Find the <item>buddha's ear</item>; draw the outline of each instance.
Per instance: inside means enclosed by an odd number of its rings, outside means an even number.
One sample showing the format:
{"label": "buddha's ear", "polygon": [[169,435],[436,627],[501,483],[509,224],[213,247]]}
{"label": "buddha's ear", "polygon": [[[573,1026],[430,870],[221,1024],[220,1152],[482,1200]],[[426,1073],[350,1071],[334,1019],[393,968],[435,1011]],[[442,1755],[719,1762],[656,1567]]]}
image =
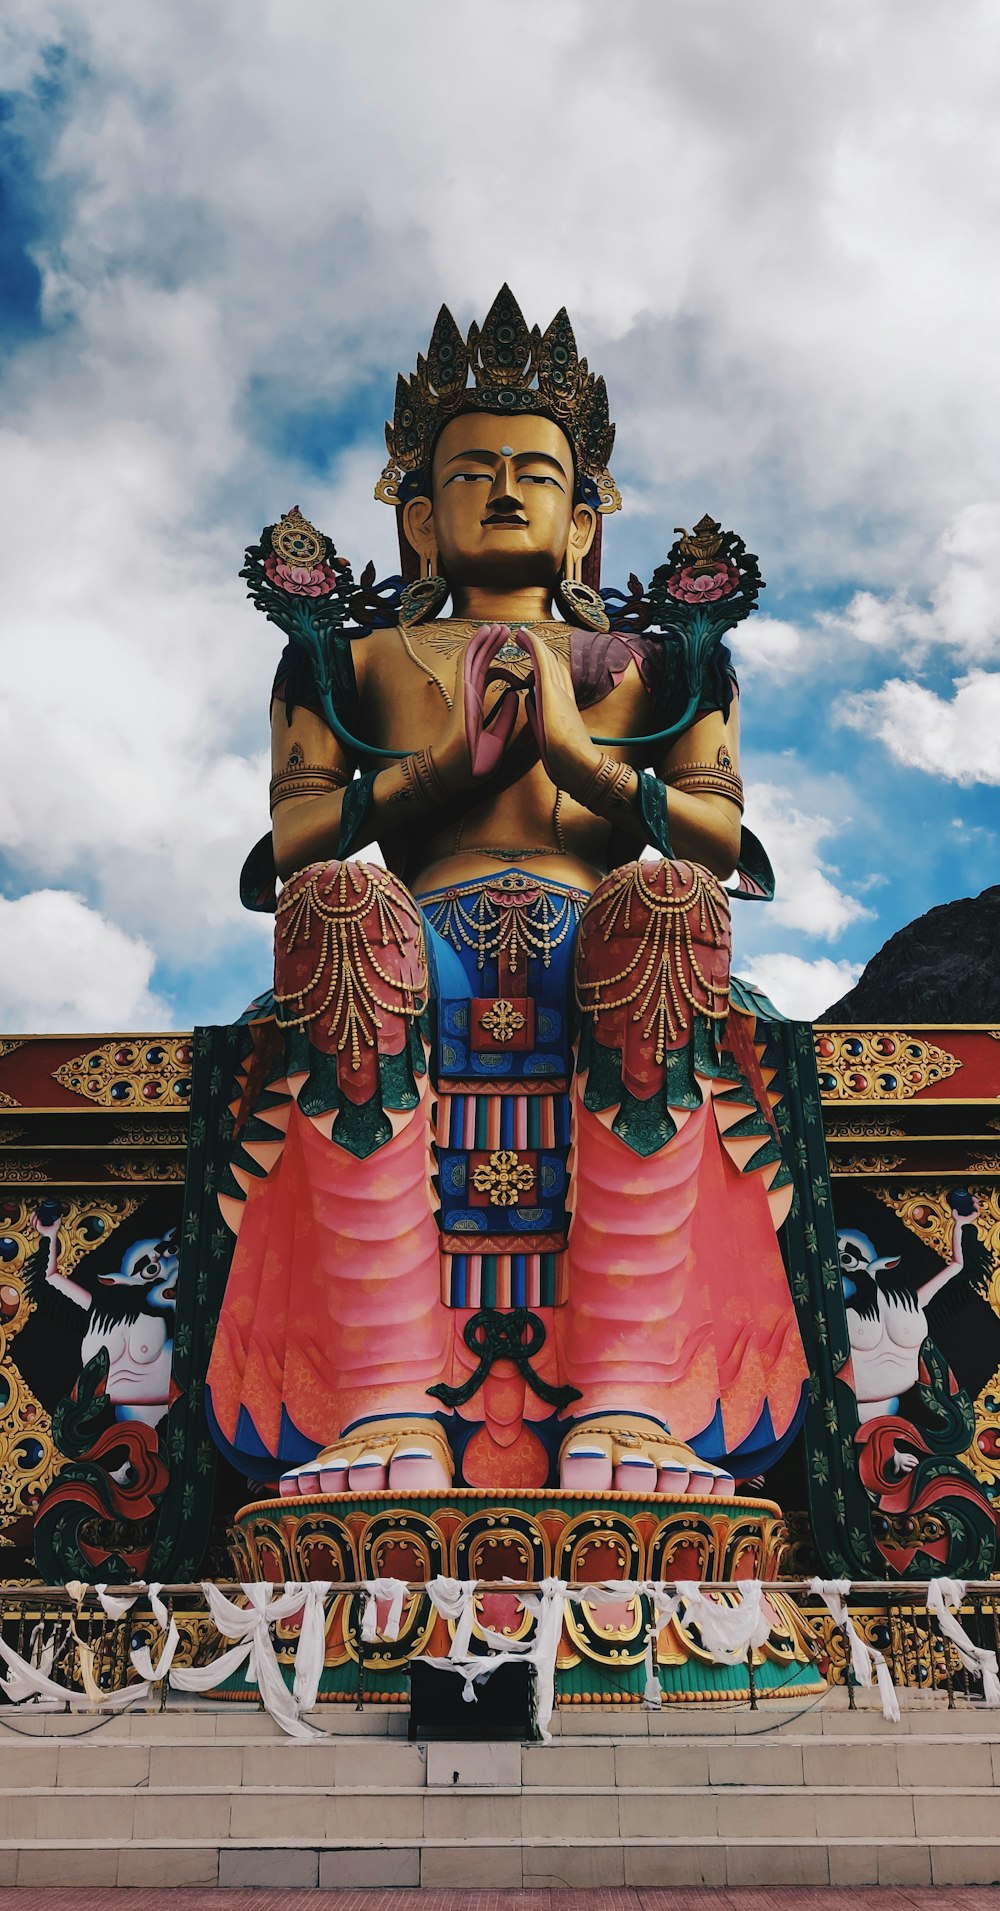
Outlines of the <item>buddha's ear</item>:
{"label": "buddha's ear", "polygon": [[437,549],[433,518],[433,507],[431,499],[423,495],[410,499],[403,508],[402,515],[403,530],[408,542],[423,562],[423,567],[433,570],[437,560]]}
{"label": "buddha's ear", "polygon": [[580,502],[573,509],[567,548],[567,555],[571,562],[574,571],[578,574],[580,566],[593,545],[598,523],[597,513],[591,505]]}

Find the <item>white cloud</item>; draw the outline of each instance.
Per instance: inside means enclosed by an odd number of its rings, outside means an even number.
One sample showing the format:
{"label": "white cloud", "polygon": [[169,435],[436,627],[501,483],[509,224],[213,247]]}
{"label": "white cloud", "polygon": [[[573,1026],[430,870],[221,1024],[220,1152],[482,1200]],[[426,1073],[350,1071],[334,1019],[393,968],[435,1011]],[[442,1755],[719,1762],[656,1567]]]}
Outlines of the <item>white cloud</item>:
{"label": "white cloud", "polygon": [[898,763],[940,776],[960,785],[1000,784],[1000,673],[975,670],[958,680],[950,700],[913,681],[894,678],[878,689],[847,699],[842,712],[843,720],[855,729],[878,737]]}
{"label": "white cloud", "polygon": [[809,960],[793,954],[773,952],[746,958],[740,966],[746,980],[761,988],[780,1011],[795,1020],[812,1020],[841,998],[857,982],[862,966],[825,957]]}
{"label": "white cloud", "polygon": [[[85,884],[103,907],[174,955],[197,938],[204,954],[227,934],[242,932],[236,886],[242,856],[267,825],[266,698],[277,645],[242,607],[232,581],[235,553],[221,535],[165,538],[149,519],[177,518],[176,471],[152,432],[106,430],[99,440],[75,441],[41,412],[31,444],[0,431],[0,506],[13,535],[3,580],[11,659],[0,694],[0,736],[6,788],[0,803],[0,842],[25,879]],[[58,543],[45,564],[37,560],[41,525],[58,525]],[[99,452],[102,484],[94,486],[91,464]]]}
{"label": "white cloud", "polygon": [[802,625],[763,616],[750,618],[733,633],[731,642],[742,679],[769,678],[780,682],[814,667],[818,656],[835,659],[853,644],[874,652],[892,651],[901,664],[920,668],[938,650],[968,663],[989,662],[1000,656],[1000,503],[980,502],[958,511],[936,543],[929,559],[933,574],[924,603],[903,587],[883,596],[867,589],[855,591],[842,611],[820,611]]}
{"label": "white cloud", "polygon": [[733,652],[741,684],[751,684],[764,677],[782,682],[812,665],[815,658],[815,644],[810,641],[810,631],[790,622],[765,616],[753,616],[736,627],[726,640]]}
{"label": "white cloud", "polygon": [[774,866],[777,884],[775,901],[768,906],[768,927],[779,926],[834,941],[851,923],[871,916],[872,912],[836,882],[839,871],[821,853],[821,845],[851,819],[841,816],[836,823],[802,808],[794,790],[771,783],[750,780],[746,821],[764,843]]}
{"label": "white cloud", "polygon": [[74,894],[63,890],[41,889],[13,900],[0,897],[0,943],[4,951],[0,977],[0,1026],[13,1031],[62,1031],[169,1027],[169,1012],[149,987],[155,959],[154,950],[141,938],[129,936]]}
{"label": "white cloud", "polygon": [[902,589],[883,599],[868,591],[855,592],[842,614],[819,614],[815,623],[827,638],[845,637],[875,649],[892,649],[902,662],[921,663],[936,646],[950,651],[962,661],[986,663],[1000,657],[1000,503],[986,502],[968,506],[956,515],[939,541],[935,560],[937,575],[931,589],[929,607],[916,602],[910,593]]}

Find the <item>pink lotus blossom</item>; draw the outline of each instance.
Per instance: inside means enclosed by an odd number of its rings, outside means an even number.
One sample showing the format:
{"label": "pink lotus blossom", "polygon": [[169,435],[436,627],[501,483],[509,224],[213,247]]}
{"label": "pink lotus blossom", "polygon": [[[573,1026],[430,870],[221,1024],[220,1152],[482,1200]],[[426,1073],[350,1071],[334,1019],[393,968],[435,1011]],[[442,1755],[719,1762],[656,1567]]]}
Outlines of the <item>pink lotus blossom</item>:
{"label": "pink lotus blossom", "polygon": [[271,583],[290,594],[314,598],[330,594],[336,587],[336,575],[330,564],[324,560],[314,567],[290,565],[279,559],[272,553],[266,558],[264,568]]}
{"label": "pink lotus blossom", "polygon": [[729,595],[738,587],[740,580],[739,573],[735,566],[726,562],[719,562],[712,571],[696,573],[692,566],[687,566],[667,581],[666,590],[678,600],[691,605],[716,602]]}

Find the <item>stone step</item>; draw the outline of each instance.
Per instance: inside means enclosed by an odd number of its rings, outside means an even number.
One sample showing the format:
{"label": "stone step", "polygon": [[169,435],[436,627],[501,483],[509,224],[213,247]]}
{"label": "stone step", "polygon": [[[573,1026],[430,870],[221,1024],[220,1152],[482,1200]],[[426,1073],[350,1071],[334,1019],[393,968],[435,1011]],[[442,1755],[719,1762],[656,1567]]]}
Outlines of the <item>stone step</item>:
{"label": "stone step", "polygon": [[357,1886],[489,1887],[724,1886],[966,1885],[1000,1883],[1000,1838],[980,1838],[972,1848],[964,1837],[944,1836],[916,1841],[887,1835],[806,1840],[792,1836],[711,1839],[683,1836],[622,1840],[599,1838],[530,1838],[500,1843],[493,1838],[425,1839],[422,1844],[354,1839],[351,1844],[262,1837],[221,1840],[148,1838],[117,1846],[87,1837],[62,1837],[15,1846],[0,1841],[0,1884],[84,1886],[88,1885]]}
{"label": "stone step", "polygon": [[748,1738],[555,1742],[550,1745],[413,1745],[401,1740],[296,1742],[286,1739],[165,1740],[147,1744],[127,1736],[106,1737],[101,1729],[77,1743],[36,1740],[16,1745],[7,1737],[0,1738],[0,1791],[75,1786],[170,1788],[265,1786],[382,1789],[410,1786],[460,1785],[586,1786],[743,1786],[762,1783],[796,1786],[931,1786],[946,1790],[1000,1784],[1000,1737],[902,1734],[899,1738],[817,1735]]}
{"label": "stone step", "polygon": [[176,1708],[102,1719],[20,1714],[0,1736],[0,1885],[462,1886],[946,1885],[1000,1881],[1000,1715],[978,1706],[908,1705],[897,1729],[870,1706],[853,1712],[828,1700],[800,1711],[708,1713],[680,1707],[669,1728],[637,1708],[584,1716],[569,1707],[554,1722],[575,1721],[550,1744],[407,1742],[404,1714],[329,1709],[316,1715],[328,1737],[307,1743],[289,1740],[260,1712],[244,1708]]}
{"label": "stone step", "polygon": [[307,1844],[480,1840],[515,1843],[551,1837],[555,1826],[562,1841],[613,1840],[628,1843],[649,1838],[748,1839],[765,1826],[793,1839],[867,1838],[930,1839],[961,1836],[976,1844],[997,1830],[996,1791],[992,1786],[941,1791],[928,1787],[798,1787],[749,1785],[741,1787],[664,1787],[436,1789],[409,1787],[375,1790],[291,1787],[183,1788],[64,1787],[0,1793],[0,1841],[11,1844],[75,1837],[122,1845],[131,1840],[294,1841]]}

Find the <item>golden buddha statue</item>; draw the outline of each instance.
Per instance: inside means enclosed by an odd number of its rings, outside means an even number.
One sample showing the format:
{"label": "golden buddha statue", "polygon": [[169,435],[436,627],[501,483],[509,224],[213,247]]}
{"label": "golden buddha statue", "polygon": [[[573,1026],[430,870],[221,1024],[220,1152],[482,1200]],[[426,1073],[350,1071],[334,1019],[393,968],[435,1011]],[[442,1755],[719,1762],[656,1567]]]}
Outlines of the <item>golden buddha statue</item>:
{"label": "golden buddha statue", "polygon": [[[445,309],[411,380],[400,379],[379,496],[397,510],[404,585],[393,617],[335,629],[320,662],[291,642],[272,694],[272,848],[279,879],[274,1006],[256,1019],[226,1213],[238,1236],[208,1382],[216,1437],[241,1467],[289,1493],[488,1484],[724,1494],[782,1452],[801,1420],[805,1366],[775,1232],[791,1196],[748,1007],[730,999],[728,882],[740,861],[742,795],[736,689],[704,609],[740,586],[737,544],[708,519],[686,538],[664,589],[691,610],[701,637],[681,655],[632,613],[609,618],[599,585],[601,516],[620,502],[607,466],[614,438],[604,385],[578,356],[566,313],[530,333],[507,287],[466,341]],[[342,560],[296,509],[268,532],[251,569],[272,606],[284,590],[293,631],[334,593]],[[356,854],[377,840],[385,867]]]}

